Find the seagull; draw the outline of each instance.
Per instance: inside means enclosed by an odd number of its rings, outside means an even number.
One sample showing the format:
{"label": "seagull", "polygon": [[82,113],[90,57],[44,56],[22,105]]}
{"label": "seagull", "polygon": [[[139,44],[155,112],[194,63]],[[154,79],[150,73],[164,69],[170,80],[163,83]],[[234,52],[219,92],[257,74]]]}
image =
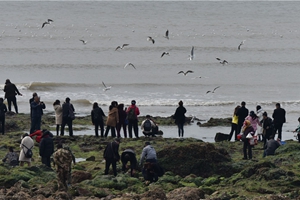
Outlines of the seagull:
{"label": "seagull", "polygon": [[220,64],[224,64],[222,65],[227,64],[228,64],[228,61],[220,59],[221,58],[216,58],[219,62],[220,60]]}
{"label": "seagull", "polygon": [[167,30],[164,37],[168,39],[169,39],[169,31]]}
{"label": "seagull", "polygon": [[136,68],[133,64],[129,62],[130,63],[128,63],[123,67],[126,68],[128,66],[132,66],[135,70]]}
{"label": "seagull", "polygon": [[87,41],[83,40],[78,40],[81,41],[84,45],[87,44]]}
{"label": "seagull", "polygon": [[154,45],[155,41],[152,37],[148,36],[147,41],[151,41]]}
{"label": "seagull", "polygon": [[129,44],[124,44],[121,46],[117,46],[117,49],[116,47],[115,51],[119,49],[123,49],[125,46],[129,46]]}
{"label": "seagull", "polygon": [[55,22],[51,19],[48,19],[48,23],[50,23]]}
{"label": "seagull", "polygon": [[182,74],[181,73],[185,75],[185,76],[189,73],[195,73],[193,71],[189,70],[185,72],[183,71],[178,72],[178,74]]}
{"label": "seagull", "polygon": [[161,56],[161,58],[165,55],[170,55],[169,52],[163,52]]}
{"label": "seagull", "polygon": [[103,91],[105,92],[106,91],[111,89],[111,86],[107,87],[103,81],[102,82],[102,83],[104,87]]}
{"label": "seagull", "polygon": [[214,91],[207,91],[206,94],[210,93],[214,93],[216,89],[220,88],[220,86],[217,87],[212,90]]}
{"label": "seagull", "polygon": [[41,28],[43,28],[45,25],[50,24],[49,22],[45,22],[43,23]]}
{"label": "seagull", "polygon": [[189,60],[193,60],[194,56],[194,47],[193,45],[191,52],[191,54],[189,56]]}
{"label": "seagull", "polygon": [[242,45],[243,45],[246,40],[244,40],[239,44],[238,49],[239,51]]}

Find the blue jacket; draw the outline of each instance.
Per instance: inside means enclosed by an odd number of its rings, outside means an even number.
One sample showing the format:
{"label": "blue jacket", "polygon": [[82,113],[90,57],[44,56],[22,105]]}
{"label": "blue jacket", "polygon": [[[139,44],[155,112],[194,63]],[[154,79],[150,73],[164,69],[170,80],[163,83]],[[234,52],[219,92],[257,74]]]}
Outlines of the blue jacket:
{"label": "blue jacket", "polygon": [[44,103],[42,103],[40,104],[34,101],[31,103],[31,110],[32,114],[31,112],[31,117],[35,118],[36,117],[41,117],[43,114],[43,109],[47,108],[46,107]]}

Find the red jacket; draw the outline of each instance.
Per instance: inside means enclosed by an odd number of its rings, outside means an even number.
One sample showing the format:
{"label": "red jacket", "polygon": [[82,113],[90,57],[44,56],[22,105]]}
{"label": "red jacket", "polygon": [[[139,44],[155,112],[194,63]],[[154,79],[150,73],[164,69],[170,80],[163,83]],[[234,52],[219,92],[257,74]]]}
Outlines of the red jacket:
{"label": "red jacket", "polygon": [[40,142],[42,138],[43,132],[40,130],[35,131],[34,133],[30,134],[30,136],[31,138],[35,136],[37,137],[35,138],[36,140],[36,142],[40,143]]}
{"label": "red jacket", "polygon": [[140,113],[139,109],[136,105],[132,105],[129,107],[128,108],[126,111],[128,113],[131,109],[135,109],[135,113],[137,117]]}

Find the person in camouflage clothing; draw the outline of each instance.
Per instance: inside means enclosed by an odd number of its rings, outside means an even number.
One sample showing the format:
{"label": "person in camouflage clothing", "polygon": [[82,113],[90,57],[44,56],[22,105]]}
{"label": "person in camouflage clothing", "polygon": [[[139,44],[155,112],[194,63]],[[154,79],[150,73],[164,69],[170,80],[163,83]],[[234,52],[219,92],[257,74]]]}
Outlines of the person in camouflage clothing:
{"label": "person in camouflage clothing", "polygon": [[53,160],[55,164],[57,173],[58,183],[58,189],[61,190],[67,190],[67,181],[68,181],[71,169],[71,164],[73,159],[70,151],[63,148],[62,149],[62,144],[58,144],[57,146],[57,150],[53,155]]}

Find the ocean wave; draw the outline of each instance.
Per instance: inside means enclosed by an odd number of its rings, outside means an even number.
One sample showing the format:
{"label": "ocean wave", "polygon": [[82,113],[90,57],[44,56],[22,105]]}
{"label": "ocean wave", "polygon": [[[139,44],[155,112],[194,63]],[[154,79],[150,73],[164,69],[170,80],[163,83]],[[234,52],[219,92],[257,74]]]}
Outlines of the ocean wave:
{"label": "ocean wave", "polygon": [[29,82],[31,83],[15,84],[22,90],[53,90],[59,87],[86,87],[90,86],[90,85],[82,83],[67,83],[49,82]]}

